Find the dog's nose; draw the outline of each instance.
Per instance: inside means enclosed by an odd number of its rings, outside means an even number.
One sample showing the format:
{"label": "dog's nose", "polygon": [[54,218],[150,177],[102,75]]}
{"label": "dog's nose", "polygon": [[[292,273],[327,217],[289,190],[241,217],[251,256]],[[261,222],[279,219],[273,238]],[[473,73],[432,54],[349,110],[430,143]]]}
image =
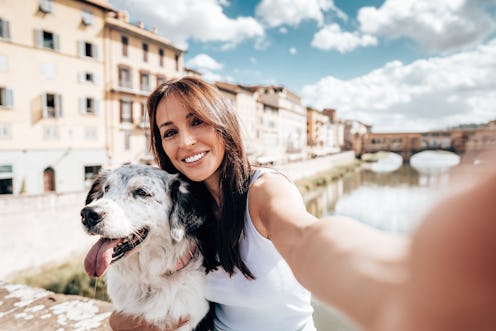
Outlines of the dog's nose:
{"label": "dog's nose", "polygon": [[82,222],[85,226],[90,227],[92,227],[102,221],[102,219],[101,215],[92,208],[88,207],[84,207],[81,211]]}

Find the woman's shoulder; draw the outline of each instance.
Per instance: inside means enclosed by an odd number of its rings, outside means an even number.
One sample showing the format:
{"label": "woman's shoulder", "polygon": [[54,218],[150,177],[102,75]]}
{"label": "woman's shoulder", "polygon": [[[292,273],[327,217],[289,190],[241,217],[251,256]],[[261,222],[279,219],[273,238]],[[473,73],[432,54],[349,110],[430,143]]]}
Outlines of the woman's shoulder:
{"label": "woman's shoulder", "polygon": [[290,178],[282,172],[278,170],[270,168],[256,168],[255,177],[249,189],[248,194],[250,205],[256,209],[259,207],[264,207],[276,201],[278,202],[282,199],[285,199],[289,197],[301,197],[300,193]]}

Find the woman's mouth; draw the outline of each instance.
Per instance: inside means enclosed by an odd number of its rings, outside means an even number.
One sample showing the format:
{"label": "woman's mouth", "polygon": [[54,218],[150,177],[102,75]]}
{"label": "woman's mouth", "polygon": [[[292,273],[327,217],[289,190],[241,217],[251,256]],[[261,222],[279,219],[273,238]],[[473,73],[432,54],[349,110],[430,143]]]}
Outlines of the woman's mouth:
{"label": "woman's mouth", "polygon": [[188,157],[183,160],[184,162],[188,163],[192,163],[197,161],[203,158],[206,154],[206,152],[200,152],[202,153],[195,154]]}

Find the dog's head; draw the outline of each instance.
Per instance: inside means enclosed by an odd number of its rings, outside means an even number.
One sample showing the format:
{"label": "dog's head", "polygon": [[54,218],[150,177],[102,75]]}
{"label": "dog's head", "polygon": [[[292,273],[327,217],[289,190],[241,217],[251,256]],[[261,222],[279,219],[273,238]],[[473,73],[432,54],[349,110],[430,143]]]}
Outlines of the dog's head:
{"label": "dog's head", "polygon": [[160,242],[166,245],[175,245],[191,238],[204,222],[204,218],[188,189],[187,183],[182,180],[176,175],[172,175],[158,168],[150,166],[128,164],[111,171],[105,171],[95,180],[87,195],[85,207],[81,210],[82,222],[84,228],[89,234],[102,236],[100,240],[91,249],[85,261],[85,266],[88,273],[93,276],[101,276],[109,265],[143,246],[147,245],[147,237],[159,237],[155,242]]}

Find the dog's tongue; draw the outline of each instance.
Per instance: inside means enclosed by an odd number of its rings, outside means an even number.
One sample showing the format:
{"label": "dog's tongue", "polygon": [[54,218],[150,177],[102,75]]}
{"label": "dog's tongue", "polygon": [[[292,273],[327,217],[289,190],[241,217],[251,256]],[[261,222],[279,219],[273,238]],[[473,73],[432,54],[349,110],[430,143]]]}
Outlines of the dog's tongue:
{"label": "dog's tongue", "polygon": [[118,238],[113,240],[110,239],[102,238],[92,246],[87,255],[84,262],[86,272],[89,276],[94,277],[94,276],[99,277],[103,274],[111,262],[114,248],[119,242]]}

